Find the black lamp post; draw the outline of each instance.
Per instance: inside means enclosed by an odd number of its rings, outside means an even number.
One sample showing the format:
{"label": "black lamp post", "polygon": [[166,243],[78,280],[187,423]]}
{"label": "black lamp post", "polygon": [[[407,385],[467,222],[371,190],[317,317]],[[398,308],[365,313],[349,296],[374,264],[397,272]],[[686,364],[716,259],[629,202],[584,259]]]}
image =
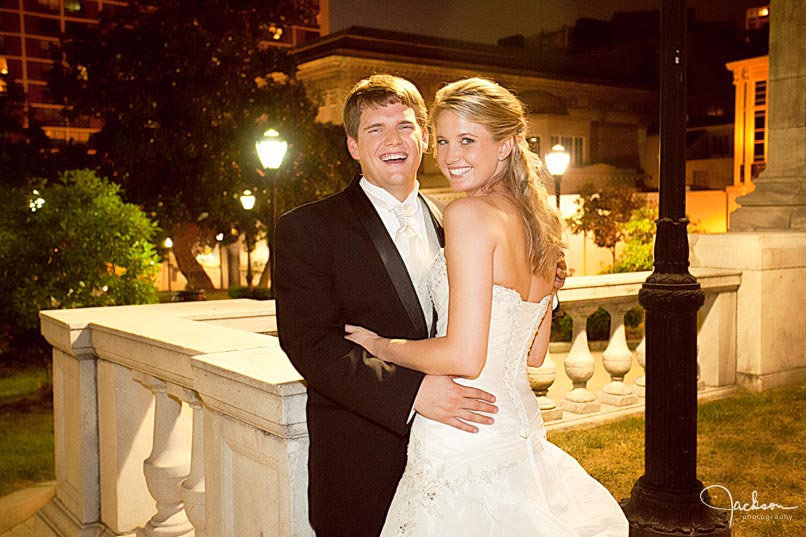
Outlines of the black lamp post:
{"label": "black lamp post", "polygon": [[687,220],[685,214],[686,42],[686,0],[662,0],[661,16],[660,159],[660,203],[655,250],[654,271],[639,290],[639,302],[646,311],[646,375],[645,470],[632,489],[631,498],[622,505],[630,523],[630,537],[689,536],[725,537],[732,534],[725,514],[706,506],[710,501],[701,481],[696,478],[697,421],[697,311],[704,303],[704,294],[699,284],[688,270]]}
{"label": "black lamp post", "polygon": [[561,144],[557,144],[552,147],[552,151],[545,155],[545,162],[550,174],[554,177],[555,183],[555,190],[556,206],[559,211],[560,207],[561,180],[570,162],[570,155]]}
{"label": "black lamp post", "polygon": [[[247,252],[247,275],[246,275],[248,290],[248,297],[252,298],[254,293],[253,290],[253,279],[251,257],[251,252],[253,247],[252,240],[252,224],[251,218],[245,233],[245,237]],[[245,190],[240,197],[240,201],[243,207],[246,211],[250,211],[255,207],[256,198],[250,190]]]}
{"label": "black lamp post", "polygon": [[278,184],[277,171],[282,164],[288,147],[287,142],[282,139],[277,131],[269,128],[255,144],[256,149],[261,165],[269,177],[270,183],[269,188],[270,216],[267,228],[267,242],[269,249],[269,272],[273,275],[274,252],[273,248],[274,244],[273,237],[278,217],[277,202],[277,190]]}
{"label": "black lamp post", "polygon": [[167,252],[167,261],[168,283],[168,290],[170,294],[172,291],[171,278],[172,280],[172,270],[171,255],[173,244],[172,239],[169,237],[164,240],[164,246]]}
{"label": "black lamp post", "polygon": [[222,242],[224,238],[224,234],[219,232],[216,236],[217,245],[218,247],[219,267],[219,271],[220,289],[223,290],[224,288],[223,263],[223,253]]}

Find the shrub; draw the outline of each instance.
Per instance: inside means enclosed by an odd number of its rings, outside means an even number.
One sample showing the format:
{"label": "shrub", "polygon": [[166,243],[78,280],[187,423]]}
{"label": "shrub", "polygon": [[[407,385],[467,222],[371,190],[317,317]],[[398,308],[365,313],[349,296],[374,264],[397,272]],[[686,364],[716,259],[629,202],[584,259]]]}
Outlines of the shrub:
{"label": "shrub", "polygon": [[[254,287],[253,289],[252,298],[258,300],[268,300],[273,298],[272,290],[270,288],[262,287]],[[235,286],[228,289],[228,293],[229,297],[234,299],[243,298],[248,298],[249,294],[248,286]]]}
{"label": "shrub", "polygon": [[610,314],[604,309],[600,307],[592,315],[588,317],[586,326],[587,336],[589,341],[607,341],[610,336]]}
{"label": "shrub", "polygon": [[157,302],[154,280],[158,266],[158,257],[152,241],[157,226],[136,206],[122,201],[118,187],[88,169],[63,172],[55,184],[38,186],[35,190],[14,188],[1,192],[6,208],[0,212],[0,318],[6,326],[0,331],[17,347],[38,337],[39,310]]}

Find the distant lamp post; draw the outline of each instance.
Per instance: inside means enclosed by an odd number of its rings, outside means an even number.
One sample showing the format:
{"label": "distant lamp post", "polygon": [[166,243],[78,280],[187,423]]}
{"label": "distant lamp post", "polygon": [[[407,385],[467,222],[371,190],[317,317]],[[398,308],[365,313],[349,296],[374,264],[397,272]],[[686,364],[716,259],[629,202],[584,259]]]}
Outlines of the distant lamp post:
{"label": "distant lamp post", "polygon": [[267,242],[269,249],[269,270],[273,277],[274,247],[273,237],[278,217],[277,202],[277,190],[278,184],[277,171],[282,164],[288,148],[288,143],[280,137],[278,131],[269,128],[255,144],[256,149],[262,168],[271,171],[267,174],[271,183],[269,190],[270,199],[269,199],[271,215],[267,227]]}
{"label": "distant lamp post", "polygon": [[220,284],[220,289],[223,290],[224,288],[223,262],[223,253],[222,242],[224,238],[224,233],[219,233],[216,235],[216,239],[218,247],[219,266]]}
{"label": "distant lamp post", "polygon": [[561,144],[553,145],[551,152],[545,155],[545,161],[549,171],[554,178],[555,182],[555,188],[556,206],[559,211],[560,207],[560,191],[561,180],[570,162],[570,155]]}
{"label": "distant lamp post", "polygon": [[[251,299],[253,296],[253,279],[251,259],[252,241],[252,223],[250,222],[245,233],[246,246],[247,250],[247,274],[246,274],[248,289],[248,295]],[[243,207],[247,211],[251,211],[254,207],[256,202],[256,198],[250,190],[244,190],[243,194],[240,197],[240,201]]]}
{"label": "distant lamp post", "polygon": [[163,246],[168,250],[167,254],[168,270],[168,291],[171,292],[172,290],[171,286],[172,272],[171,256],[171,252],[173,245],[173,240],[169,237],[164,240]]}

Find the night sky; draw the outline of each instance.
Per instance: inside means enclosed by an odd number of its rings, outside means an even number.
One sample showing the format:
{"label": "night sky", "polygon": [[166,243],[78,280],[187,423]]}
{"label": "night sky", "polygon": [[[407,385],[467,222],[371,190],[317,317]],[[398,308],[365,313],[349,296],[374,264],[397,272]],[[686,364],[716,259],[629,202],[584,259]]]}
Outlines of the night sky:
{"label": "night sky", "polygon": [[[500,38],[517,34],[528,36],[559,29],[564,25],[573,25],[577,18],[585,17],[609,20],[613,11],[634,11],[660,9],[661,0],[386,0],[330,0],[330,32],[335,32],[350,26],[362,26],[490,44],[495,44]],[[688,5],[696,10],[697,18],[703,20],[735,20],[738,26],[744,20],[744,8],[770,4],[764,0],[689,0]]]}

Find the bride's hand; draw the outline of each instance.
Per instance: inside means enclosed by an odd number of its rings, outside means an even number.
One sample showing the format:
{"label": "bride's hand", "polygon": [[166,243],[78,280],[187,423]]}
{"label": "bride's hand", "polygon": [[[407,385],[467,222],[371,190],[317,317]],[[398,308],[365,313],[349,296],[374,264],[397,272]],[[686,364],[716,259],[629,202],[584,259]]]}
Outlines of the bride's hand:
{"label": "bride's hand", "polygon": [[388,340],[379,336],[374,332],[362,327],[353,325],[345,325],[345,339],[349,340],[363,347],[373,356],[380,357],[380,352]]}

